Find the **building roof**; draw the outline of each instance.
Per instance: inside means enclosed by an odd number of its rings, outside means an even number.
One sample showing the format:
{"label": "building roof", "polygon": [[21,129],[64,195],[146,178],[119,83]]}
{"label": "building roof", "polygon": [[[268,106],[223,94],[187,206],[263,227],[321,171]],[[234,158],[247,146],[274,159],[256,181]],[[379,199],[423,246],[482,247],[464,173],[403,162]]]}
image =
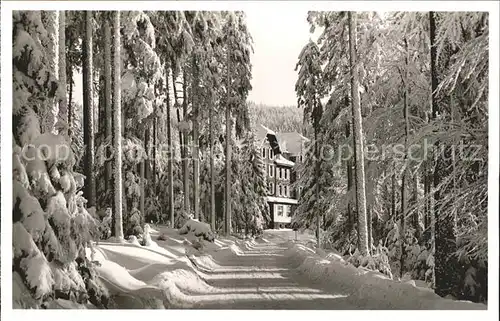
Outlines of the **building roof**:
{"label": "building roof", "polygon": [[255,136],[258,143],[261,144],[266,138],[273,149],[274,153],[278,154],[286,152],[293,156],[299,155],[305,152],[305,148],[304,144],[310,141],[309,139],[302,135],[296,132],[289,132],[277,133],[263,125],[259,125],[256,130],[256,134]]}
{"label": "building roof", "polygon": [[255,137],[257,142],[261,143],[267,136],[268,134],[272,135],[276,135],[276,133],[270,129],[264,126],[265,125],[261,125],[257,127]]}
{"label": "building roof", "polygon": [[304,144],[310,141],[309,139],[300,134],[296,132],[287,132],[285,133],[277,133],[279,144],[282,152],[286,152],[292,155],[297,155],[301,154],[305,152],[305,148]]}
{"label": "building roof", "polygon": [[292,167],[296,164],[295,163],[285,158],[280,154],[278,154],[277,156],[276,154],[275,160],[274,158],[275,163],[279,165]]}

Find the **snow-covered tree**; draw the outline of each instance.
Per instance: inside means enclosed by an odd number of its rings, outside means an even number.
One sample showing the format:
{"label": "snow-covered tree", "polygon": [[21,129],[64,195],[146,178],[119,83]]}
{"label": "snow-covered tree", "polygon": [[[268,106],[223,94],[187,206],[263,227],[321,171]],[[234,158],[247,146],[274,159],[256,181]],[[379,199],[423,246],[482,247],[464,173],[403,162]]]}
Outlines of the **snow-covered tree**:
{"label": "snow-covered tree", "polygon": [[87,211],[86,200],[82,197],[83,175],[74,172],[75,156],[66,137],[62,134],[56,136],[48,126],[46,132],[42,133],[42,120],[45,116],[51,119],[54,115],[47,111],[52,110],[57,87],[55,71],[51,64],[56,63],[51,55],[53,42],[48,40],[48,29],[53,28],[53,21],[42,19],[43,13],[39,11],[18,11],[13,13],[14,29],[13,56],[14,88],[13,115],[13,208],[13,265],[14,279],[22,281],[15,283],[24,288],[14,293],[20,293],[24,290],[30,293],[32,299],[13,297],[14,306],[37,308],[51,300],[60,298],[69,299],[82,303],[91,302],[95,305],[103,307],[107,305],[107,293],[98,279],[92,263],[86,252],[97,232],[96,219]]}
{"label": "snow-covered tree", "polygon": [[[322,95],[321,88],[321,72],[320,53],[317,44],[310,39],[308,44],[303,48],[299,56],[299,60],[294,70],[298,70],[298,79],[295,86],[295,90],[298,98],[298,107],[304,107],[304,121],[311,122],[314,130],[314,151],[313,156],[314,162],[315,196],[314,201],[317,202],[319,197],[320,191],[319,179],[321,166],[320,147],[319,143],[321,130],[320,126],[320,122],[323,112],[323,107],[320,99]],[[316,211],[316,234],[318,247],[320,247],[320,237],[321,213]]]}
{"label": "snow-covered tree", "polygon": [[[356,30],[359,90],[365,147],[379,147],[378,159],[369,157],[364,161],[369,243],[376,245],[379,241],[386,248],[393,275],[409,274],[433,284],[435,268],[435,292],[484,301],[486,249],[485,208],[487,202],[486,189],[487,117],[487,57],[488,15],[483,13],[435,13],[432,37],[428,13],[412,12],[397,12],[381,16],[368,12],[359,12]],[[341,12],[312,12],[307,16],[312,29],[323,28],[318,40],[321,87],[326,102],[321,122],[325,124],[321,142],[342,146],[352,146],[350,116],[348,45],[347,13]],[[335,211],[324,210],[327,231],[324,239],[345,254],[351,253],[349,243],[355,242],[356,236],[351,234],[349,224],[352,208],[349,201],[355,192],[350,189],[352,179],[350,163],[330,161],[321,176],[326,178],[325,189],[333,192],[324,194],[322,201]],[[301,178],[298,182],[306,193],[315,169],[314,162],[307,160],[300,170]],[[313,198],[304,195],[294,219],[305,225],[310,225],[312,217],[306,213],[312,209],[306,205]],[[456,146],[477,146],[479,151],[473,161],[471,148],[466,151]],[[435,103],[433,110],[430,98],[433,90]],[[380,146],[392,146],[381,154]],[[370,246],[372,253],[376,253],[376,247]],[[457,275],[447,275],[452,269]],[[413,147],[408,149],[393,146]],[[429,58],[432,52],[433,64]]]}

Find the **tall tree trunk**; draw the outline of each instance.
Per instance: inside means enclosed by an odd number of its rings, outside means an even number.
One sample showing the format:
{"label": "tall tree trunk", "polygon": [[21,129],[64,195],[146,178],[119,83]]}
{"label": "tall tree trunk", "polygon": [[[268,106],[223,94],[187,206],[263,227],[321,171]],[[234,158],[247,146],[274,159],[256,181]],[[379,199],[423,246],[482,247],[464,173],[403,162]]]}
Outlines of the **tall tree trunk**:
{"label": "tall tree trunk", "polygon": [[401,197],[401,203],[402,205],[400,219],[400,250],[401,255],[400,260],[400,274],[402,278],[404,271],[405,244],[406,222],[406,217],[408,210],[407,179],[408,153],[408,149],[409,145],[408,141],[409,137],[409,120],[408,83],[408,70],[409,56],[408,45],[406,37],[404,39],[404,44],[406,52],[405,63],[405,74],[401,75],[403,84],[404,92],[403,94],[404,102],[403,114],[405,122],[405,148],[407,152],[405,154],[405,167],[402,174]]}
{"label": "tall tree trunk", "polygon": [[200,219],[199,198],[199,133],[199,104],[200,100],[198,96],[199,74],[197,62],[193,55],[193,93],[192,98],[193,120],[193,146],[192,150],[193,154],[193,199],[194,219]]}
{"label": "tall tree trunk", "polygon": [[[148,160],[144,159],[140,162],[139,167],[139,171],[140,189],[139,210],[141,214],[142,217],[145,218],[145,187],[146,173],[147,161]],[[149,151],[148,146],[149,148],[149,127],[148,127],[144,129],[143,134],[143,138],[144,144],[146,151]],[[149,153],[146,154],[149,155]]]}
{"label": "tall tree trunk", "polygon": [[[183,170],[183,177],[184,199],[184,206],[186,211],[190,213],[190,202],[189,179],[189,163],[188,159],[189,155],[189,130],[187,127],[183,132],[183,145],[184,155],[182,160]],[[187,111],[188,107],[187,80],[187,73],[185,69],[183,72],[183,105],[182,103],[183,111],[183,120],[187,125],[189,120]]]}
{"label": "tall tree trunk", "polygon": [[231,122],[231,88],[231,60],[228,52],[227,88],[227,92],[226,111],[225,115],[226,127],[226,164],[225,187],[225,199],[226,205],[225,210],[225,232],[227,236],[231,234],[231,189],[232,185],[231,180],[231,165],[232,167],[231,158],[231,133],[232,129]]}
{"label": "tall tree trunk", "polygon": [[420,239],[422,233],[420,221],[421,205],[417,204],[419,203],[418,191],[419,181],[419,176],[418,172],[419,171],[415,172],[413,183],[414,183],[413,190],[413,203],[416,208],[414,213],[412,217],[413,226],[416,232],[416,235],[415,235],[418,240]]}
{"label": "tall tree trunk", "polygon": [[113,213],[115,217],[115,237],[123,240],[123,229],[122,206],[123,201],[122,176],[122,123],[121,100],[121,67],[120,44],[120,11],[115,11],[113,16],[114,48],[114,71],[114,89],[113,93],[114,125],[113,143],[114,149],[114,194],[115,212]]}
{"label": "tall tree trunk", "polygon": [[[178,96],[176,82],[176,77],[173,71],[172,73],[172,79],[174,98],[176,108],[177,122],[179,124],[181,123],[180,110],[180,109],[177,105],[178,100]],[[179,127],[178,135],[179,139],[180,149],[181,163],[186,158],[184,146],[184,139],[182,130]],[[185,202],[183,198],[183,202],[182,200],[181,205],[182,210],[186,211],[188,210],[185,206]],[[184,167],[182,165],[181,169],[182,175],[184,178]],[[174,62],[172,62],[172,65],[174,65]],[[186,197],[184,194],[184,199]]]}
{"label": "tall tree trunk", "polygon": [[152,184],[155,195],[154,196],[158,195],[157,194],[156,175],[157,177],[157,150],[158,128],[158,117],[156,113],[156,108],[158,108],[159,107],[155,105],[155,115],[153,121],[152,136],[153,134],[153,144],[152,171]]}
{"label": "tall tree trunk", "polygon": [[104,78],[101,71],[97,78],[98,84],[97,91],[98,101],[97,110],[95,114],[94,123],[96,124],[95,129],[95,133],[97,133],[97,137],[104,137],[103,133],[105,133],[104,123],[103,119],[105,115],[105,111],[104,82]]}
{"label": "tall tree trunk", "polygon": [[[147,159],[143,160],[144,164],[144,176],[145,180],[149,180],[151,173],[151,160],[150,160],[152,153],[151,154],[152,146],[151,147],[152,129],[154,129],[150,127],[150,124],[148,124],[147,128],[145,128],[143,135],[144,148],[145,148]],[[152,122],[154,128],[154,119]]]}
{"label": "tall tree trunk", "polygon": [[[352,210],[352,187],[353,183],[352,174],[352,161],[350,157],[346,162],[347,178],[347,192],[349,196],[348,199],[347,209],[348,225],[349,230],[348,233],[350,239],[351,232],[354,226],[354,222]],[[345,133],[347,140],[351,135],[351,126],[349,120],[346,124]],[[346,98],[347,103],[348,102],[348,98]]]}
{"label": "tall tree trunk", "polygon": [[[73,98],[73,88],[74,84],[73,73],[73,63],[70,59],[66,59],[68,60],[67,66],[66,64],[69,84],[68,103],[68,116],[67,114],[68,120],[68,131],[69,143],[71,144],[72,142],[73,130],[72,131],[73,113],[73,104],[72,106]],[[73,40],[70,36],[69,43],[69,48],[72,48]]]}
{"label": "tall tree trunk", "polygon": [[173,229],[174,227],[175,220],[174,215],[174,187],[173,174],[174,176],[173,167],[173,158],[172,133],[171,114],[171,110],[169,90],[169,84],[168,79],[170,68],[166,68],[166,77],[165,75],[166,83],[166,95],[167,133],[168,157],[167,169],[168,171],[168,207],[170,218],[170,224]]}
{"label": "tall tree trunk", "polygon": [[[316,203],[319,199],[320,191],[320,187],[319,182],[321,167],[319,157],[320,157],[319,152],[319,143],[318,141],[319,137],[318,133],[319,127],[318,129],[319,122],[315,120],[314,129],[314,136],[315,142],[314,140],[315,156],[316,160],[315,161],[315,176],[316,184],[315,188],[316,198]],[[321,213],[316,213],[316,229],[317,247],[321,249]]]}
{"label": "tall tree trunk", "polygon": [[[105,137],[111,139],[112,137],[112,79],[111,46],[112,48],[111,39],[111,27],[109,19],[111,17],[106,16],[103,22],[104,24],[104,90],[105,112]],[[112,162],[110,158],[111,154],[111,148],[106,148],[106,158],[107,159],[105,166],[105,174],[106,192],[111,191],[112,187]],[[112,146],[112,142],[110,140],[110,146]]]}
{"label": "tall tree trunk", "polygon": [[73,68],[71,65],[69,68],[69,84],[68,105],[68,131],[69,141],[71,144],[72,140],[73,132],[72,126],[73,128],[73,103],[72,105],[73,97],[73,88],[74,84],[73,77]]}
{"label": "tall tree trunk", "polygon": [[216,228],[215,220],[216,218],[215,195],[215,184],[216,176],[215,178],[214,153],[214,129],[213,108],[214,110],[213,99],[211,102],[209,112],[209,126],[210,154],[210,158],[209,156],[210,162],[210,213],[211,227],[214,232]]}
{"label": "tall tree trunk", "polygon": [[430,203],[430,180],[428,168],[428,163],[427,159],[424,163],[424,200],[425,198],[424,207],[425,214],[424,219],[424,224],[425,230],[429,230],[430,232],[431,223],[431,219],[432,213]]}
{"label": "tall tree trunk", "polygon": [[396,209],[396,175],[394,172],[391,176],[391,216],[395,219],[393,220],[397,220],[396,214],[397,216]]}
{"label": "tall tree trunk", "polygon": [[[59,60],[59,93],[58,97],[59,101],[59,119],[68,124],[68,106],[66,86],[67,85],[66,72],[66,40],[65,31],[66,27],[65,18],[66,15],[65,11],[60,11],[59,14],[59,52],[58,56]],[[68,135],[68,131],[66,128],[63,133],[59,133],[67,137]]]}
{"label": "tall tree trunk", "polygon": [[[56,85],[59,75],[59,43],[59,11],[42,11],[41,16],[42,22],[47,32],[47,42],[43,44],[45,51],[46,49],[48,59],[47,72],[53,75],[56,81]],[[59,104],[58,99],[59,97],[56,91],[55,96],[48,95],[47,99],[48,103],[41,111],[41,118],[40,116],[42,133],[55,133],[55,127],[59,114]],[[51,86],[49,81],[49,87]]]}
{"label": "tall tree trunk", "polygon": [[92,77],[93,73],[92,58],[93,43],[92,28],[92,11],[85,11],[85,33],[83,45],[83,86],[84,132],[84,143],[86,147],[84,163],[84,169],[86,178],[85,191],[84,195],[88,202],[86,206],[91,207],[96,206],[96,188],[94,172],[94,117],[93,94]]}
{"label": "tall tree trunk", "polygon": [[367,210],[367,217],[368,241],[368,246],[369,252],[371,255],[373,241],[372,234],[373,236],[372,225],[372,209],[370,205]]}
{"label": "tall tree trunk", "polygon": [[[441,191],[439,189],[442,179],[441,174],[447,170],[447,165],[441,156],[437,158],[433,177],[434,197],[434,206],[433,210],[434,214],[435,234],[435,291],[437,295],[444,296],[453,293],[457,283],[456,276],[456,268],[453,254],[456,250],[456,238],[454,232],[454,220],[444,216],[441,212],[443,208]],[[436,119],[441,112],[438,102],[437,92],[438,80],[436,42],[436,29],[435,12],[429,12],[430,34],[431,58],[432,118]],[[435,143],[436,150],[440,150],[439,143]],[[450,152],[449,147],[444,147],[447,154]]]}
{"label": "tall tree trunk", "polygon": [[349,28],[350,65],[352,106],[354,137],[356,145],[356,181],[357,203],[358,220],[359,242],[359,250],[361,255],[365,256],[369,254],[368,247],[368,237],[367,226],[365,181],[364,160],[364,154],[363,131],[361,111],[359,92],[358,75],[358,65],[356,59],[357,52],[356,49],[356,13],[348,12]]}

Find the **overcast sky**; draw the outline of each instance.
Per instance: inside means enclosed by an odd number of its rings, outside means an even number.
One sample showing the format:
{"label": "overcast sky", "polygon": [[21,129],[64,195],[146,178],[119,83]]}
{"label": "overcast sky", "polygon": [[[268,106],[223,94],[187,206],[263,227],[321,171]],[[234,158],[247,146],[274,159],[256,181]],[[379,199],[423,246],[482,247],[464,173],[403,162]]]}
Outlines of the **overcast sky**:
{"label": "overcast sky", "polygon": [[[291,8],[284,11],[250,9],[246,11],[248,27],[253,38],[254,53],[251,58],[252,68],[252,89],[248,99],[258,103],[263,103],[269,105],[296,105],[295,84],[298,75],[294,70],[297,62],[299,53],[310,37],[306,11],[302,9]],[[79,73],[75,78],[74,100],[82,104],[82,77]]]}
{"label": "overcast sky", "polygon": [[248,26],[254,41],[254,53],[251,60],[253,66],[252,73],[253,77],[252,82],[253,89],[249,95],[249,99],[258,103],[273,105],[296,105],[295,84],[298,75],[294,70],[302,47],[306,44],[310,36],[307,20],[307,11],[293,8],[289,10],[280,10],[279,12],[255,9],[246,11]]}

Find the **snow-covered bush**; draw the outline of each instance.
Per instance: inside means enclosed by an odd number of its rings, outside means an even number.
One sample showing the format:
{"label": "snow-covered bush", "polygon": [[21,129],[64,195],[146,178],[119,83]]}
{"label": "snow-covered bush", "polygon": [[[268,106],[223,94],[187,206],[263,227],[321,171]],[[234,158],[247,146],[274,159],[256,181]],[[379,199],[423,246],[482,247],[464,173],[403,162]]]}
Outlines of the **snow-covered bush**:
{"label": "snow-covered bush", "polygon": [[141,245],[138,239],[135,235],[131,235],[132,236],[129,236],[128,241],[131,245],[132,244],[140,246]]}
{"label": "snow-covered bush", "polygon": [[157,238],[157,240],[162,241],[167,241],[169,238],[167,234],[163,233],[161,233]]}
{"label": "snow-covered bush", "polygon": [[127,236],[131,235],[138,236],[143,233],[143,229],[141,225],[141,214],[139,210],[135,207],[131,210],[131,212],[127,221],[125,232],[126,237]]}
{"label": "snow-covered bush", "polygon": [[[27,179],[21,175],[14,175],[13,188],[13,219],[14,251],[13,268],[21,277],[32,294],[33,298],[41,304],[45,301],[54,298],[72,299],[77,302],[84,303],[88,300],[97,305],[106,303],[106,295],[92,270],[92,263],[85,257],[85,248],[91,245],[90,241],[98,236],[98,226],[96,221],[88,212],[85,207],[87,201],[77,191],[77,187],[71,169],[62,163],[57,161],[51,165],[62,174],[47,180],[47,186],[59,186],[62,190],[45,190],[44,194],[38,187],[41,181],[36,179],[44,176],[48,161],[43,161],[36,167],[31,167]],[[25,161],[16,156],[20,161],[14,166],[14,171],[22,173]],[[58,179],[64,183],[58,185]],[[20,149],[16,148],[14,154]]]}
{"label": "snow-covered bush", "polygon": [[106,213],[102,220],[99,224],[99,230],[100,238],[103,239],[107,239],[111,237],[112,231],[111,232],[112,224],[112,212],[111,208],[107,208],[105,212]]}
{"label": "snow-covered bush", "polygon": [[189,220],[193,219],[194,215],[194,213],[187,211],[183,209],[179,209],[181,210],[176,211],[175,216],[175,228],[182,228]]}
{"label": "snow-covered bush", "polygon": [[184,235],[191,233],[195,236],[197,237],[201,237],[205,240],[211,242],[213,242],[215,238],[214,233],[212,232],[209,224],[205,223],[199,221],[194,219],[189,219],[184,225],[180,230],[179,228],[179,234]]}
{"label": "snow-covered bush", "polygon": [[149,223],[159,223],[161,219],[165,218],[161,216],[161,205],[157,195],[156,197],[147,197],[145,207],[144,220]]}
{"label": "snow-covered bush", "polygon": [[363,267],[370,270],[378,271],[391,278],[393,277],[387,254],[387,249],[380,244],[379,244],[374,254],[366,256],[362,256],[356,248],[356,252],[345,260],[356,267]]}
{"label": "snow-covered bush", "polygon": [[151,246],[154,242],[152,241],[150,233],[151,231],[149,224],[145,224],[144,229],[142,235],[142,240],[141,245],[146,246]]}

